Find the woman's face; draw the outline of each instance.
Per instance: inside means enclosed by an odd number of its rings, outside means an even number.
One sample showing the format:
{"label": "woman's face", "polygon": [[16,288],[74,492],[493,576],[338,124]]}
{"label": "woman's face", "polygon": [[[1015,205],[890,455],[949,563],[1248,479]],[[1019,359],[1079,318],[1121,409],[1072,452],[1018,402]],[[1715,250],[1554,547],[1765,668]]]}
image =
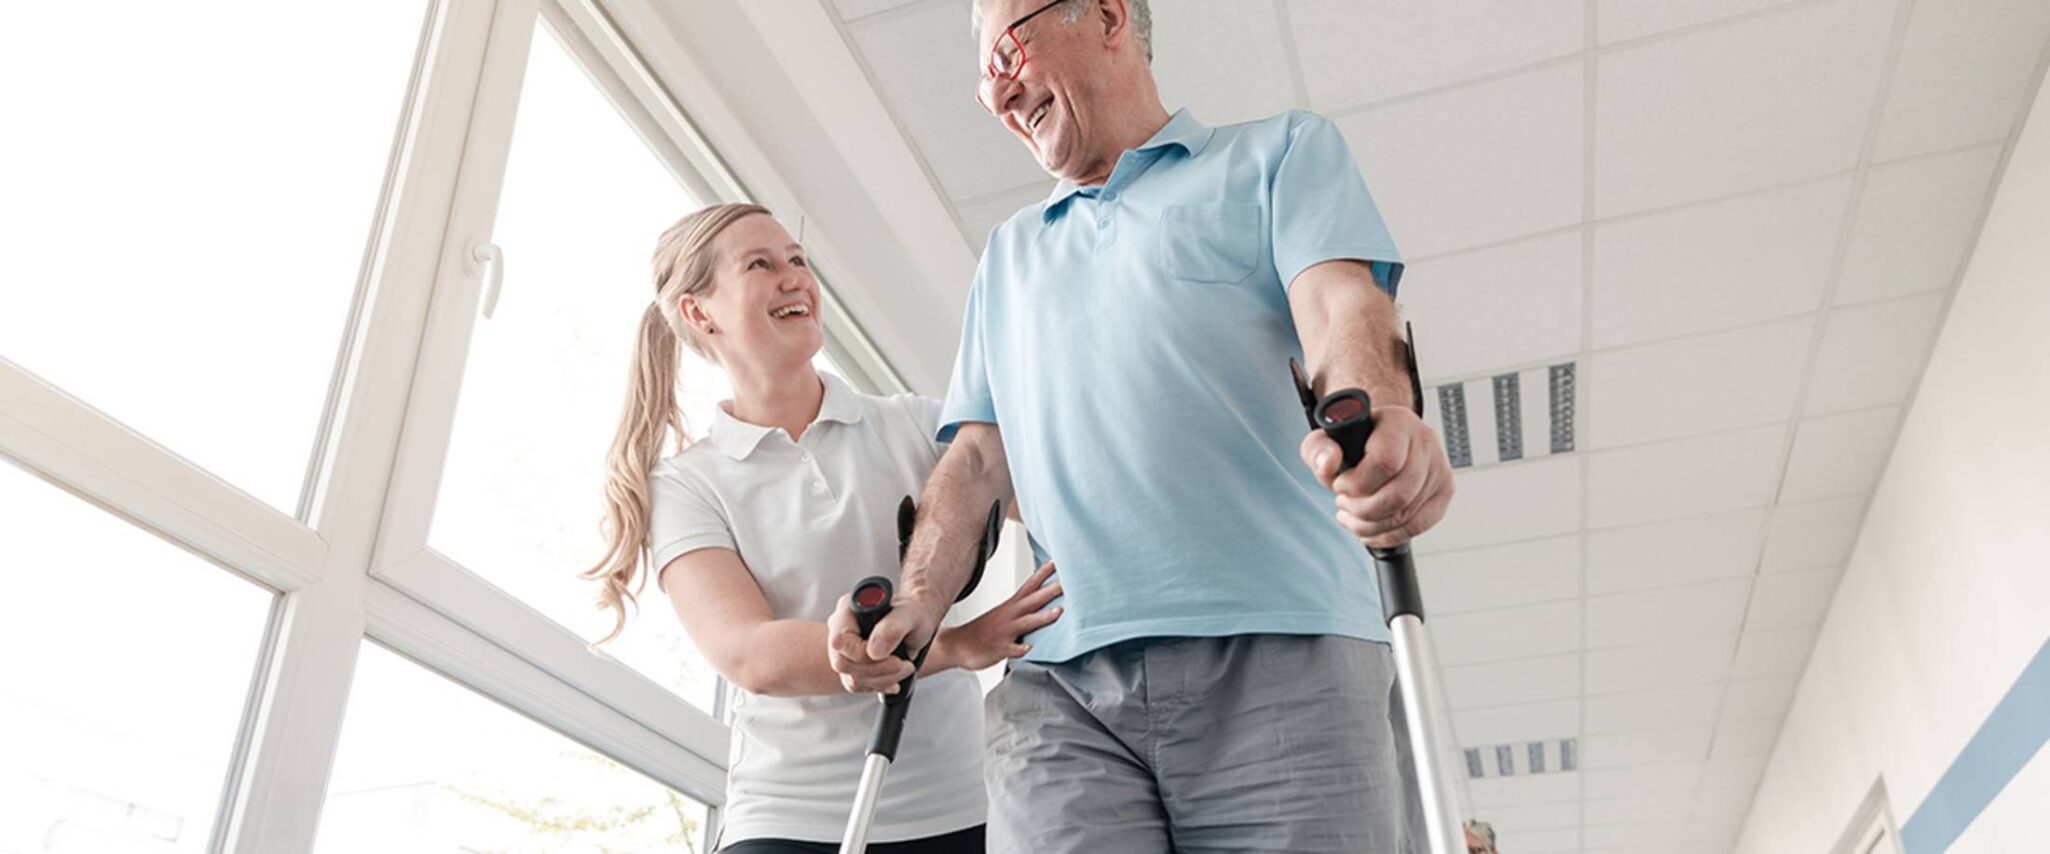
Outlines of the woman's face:
{"label": "woman's face", "polygon": [[767,372],[786,370],[810,361],[823,345],[818,286],[803,250],[774,218],[758,214],[741,218],[714,239],[714,285],[710,294],[684,298],[684,317],[692,319],[691,300],[717,333],[708,337],[711,345],[729,368],[740,366]]}

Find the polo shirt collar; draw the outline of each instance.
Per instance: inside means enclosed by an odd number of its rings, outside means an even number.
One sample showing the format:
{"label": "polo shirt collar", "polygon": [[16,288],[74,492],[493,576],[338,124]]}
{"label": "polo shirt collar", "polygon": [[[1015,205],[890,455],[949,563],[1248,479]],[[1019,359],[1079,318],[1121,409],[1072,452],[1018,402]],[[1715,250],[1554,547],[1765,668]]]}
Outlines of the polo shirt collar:
{"label": "polo shirt collar", "polygon": [[[1178,146],[1192,157],[1201,154],[1214,134],[1214,129],[1197,120],[1184,108],[1174,112],[1167,124],[1132,152],[1141,153]],[[1050,221],[1067,200],[1087,188],[1061,178],[1043,206],[1043,220]]]}
{"label": "polo shirt collar", "polygon": [[1214,129],[1204,125],[1194,118],[1187,109],[1183,108],[1174,113],[1167,124],[1136,151],[1144,152],[1153,149],[1180,145],[1189,156],[1200,155],[1214,134]]}
{"label": "polo shirt collar", "polygon": [[[751,455],[764,438],[779,429],[745,422],[735,417],[729,411],[731,399],[720,402],[716,407],[709,433],[710,440],[731,459],[741,460]],[[863,417],[861,403],[857,394],[840,379],[832,374],[820,372],[823,389],[821,407],[812,425],[827,422],[850,424],[859,423]]]}
{"label": "polo shirt collar", "polygon": [[846,424],[860,423],[863,416],[861,402],[857,393],[836,376],[822,371],[819,375],[823,381],[824,391],[821,407],[814,423],[831,421]]}

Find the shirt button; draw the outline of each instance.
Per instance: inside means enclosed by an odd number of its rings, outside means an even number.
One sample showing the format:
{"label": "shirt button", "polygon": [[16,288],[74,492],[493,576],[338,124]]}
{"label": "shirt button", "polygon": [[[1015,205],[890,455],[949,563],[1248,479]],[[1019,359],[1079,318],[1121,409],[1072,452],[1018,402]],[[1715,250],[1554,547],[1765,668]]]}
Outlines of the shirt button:
{"label": "shirt button", "polygon": [[801,451],[800,456],[803,461],[807,462],[811,462],[813,458],[811,454],[807,451]]}
{"label": "shirt button", "polygon": [[1099,220],[1099,229],[1108,229],[1111,225],[1111,221],[1107,218]]}
{"label": "shirt button", "polygon": [[1104,202],[1115,202],[1119,196],[1115,191],[1110,191],[1102,194],[1101,199]]}
{"label": "shirt button", "polygon": [[814,480],[813,485],[814,490],[822,492],[826,490],[827,484],[821,479]]}

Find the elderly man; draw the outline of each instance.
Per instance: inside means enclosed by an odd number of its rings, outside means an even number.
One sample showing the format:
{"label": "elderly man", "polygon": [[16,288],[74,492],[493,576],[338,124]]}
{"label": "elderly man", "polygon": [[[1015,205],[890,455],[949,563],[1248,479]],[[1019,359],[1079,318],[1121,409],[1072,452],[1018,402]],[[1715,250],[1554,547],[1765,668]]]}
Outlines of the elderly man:
{"label": "elderly man", "polygon": [[[974,282],[939,435],[953,442],[928,484],[893,612],[863,645],[844,606],[828,639],[836,669],[879,660],[905,639],[922,644],[962,585],[985,508],[1014,492],[1038,558],[1055,560],[1065,590],[1063,619],[1038,633],[987,700],[990,849],[1001,852],[1396,851],[1404,847],[1409,811],[1391,695],[1393,665],[1365,545],[1395,546],[1435,525],[1453,494],[1451,471],[1437,436],[1416,416],[1393,303],[1402,262],[1340,134],[1327,119],[1301,112],[1216,129],[1163,107],[1150,68],[1150,14],[1145,0],[979,0],[980,103],[1060,182],[1051,195],[994,229]],[[1363,463],[1341,475],[1337,445],[1306,428],[1285,363],[1303,356],[1319,392],[1361,386],[1373,396],[1376,425]],[[847,676],[850,691],[886,688]]]}

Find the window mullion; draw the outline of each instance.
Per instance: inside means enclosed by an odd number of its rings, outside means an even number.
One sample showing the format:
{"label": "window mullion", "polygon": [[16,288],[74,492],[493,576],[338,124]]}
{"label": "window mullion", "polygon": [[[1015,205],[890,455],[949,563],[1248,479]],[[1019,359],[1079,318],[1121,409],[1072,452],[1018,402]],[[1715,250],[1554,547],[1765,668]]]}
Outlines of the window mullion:
{"label": "window mullion", "polygon": [[11,458],[78,495],[276,589],[288,591],[313,583],[322,564],[324,545],[315,533],[272,507],[170,452],[123,424],[67,394],[4,358],[0,358],[0,398],[8,402],[0,412],[0,456]]}
{"label": "window mullion", "polygon": [[473,140],[473,114],[512,106],[479,97],[484,91],[516,91],[534,0],[505,0],[499,3],[438,3],[422,47],[427,52],[408,99],[405,126],[394,162],[395,176],[372,254],[369,293],[350,337],[358,344],[346,363],[313,519],[329,550],[319,583],[287,595],[276,651],[266,671],[264,695],[256,712],[254,736],[220,850],[241,853],[312,850],[365,621],[368,574],[433,287],[445,266],[442,247],[460,202],[457,179]]}

